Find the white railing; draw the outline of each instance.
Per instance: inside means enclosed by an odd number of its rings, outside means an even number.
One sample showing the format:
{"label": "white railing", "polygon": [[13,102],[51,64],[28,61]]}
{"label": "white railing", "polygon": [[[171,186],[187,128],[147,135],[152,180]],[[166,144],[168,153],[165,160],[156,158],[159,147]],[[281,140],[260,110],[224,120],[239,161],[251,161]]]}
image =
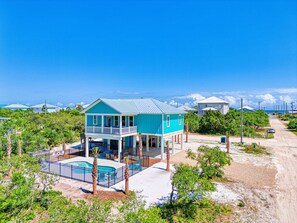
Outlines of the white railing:
{"label": "white railing", "polygon": [[132,126],[119,128],[113,127],[105,127],[91,126],[87,126],[86,129],[86,133],[92,133],[107,134],[111,134],[118,135],[123,134],[136,133],[137,131],[137,126]]}

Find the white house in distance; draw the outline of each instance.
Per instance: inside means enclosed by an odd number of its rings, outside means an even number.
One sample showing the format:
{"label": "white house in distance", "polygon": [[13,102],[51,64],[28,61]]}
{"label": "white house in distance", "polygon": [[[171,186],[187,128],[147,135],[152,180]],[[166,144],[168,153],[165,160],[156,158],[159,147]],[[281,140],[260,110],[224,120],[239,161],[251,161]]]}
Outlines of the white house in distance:
{"label": "white house in distance", "polygon": [[202,100],[198,102],[198,115],[202,116],[205,112],[211,110],[216,111],[220,111],[224,116],[229,110],[229,103],[226,101],[221,99],[214,96],[213,96],[206,99]]}
{"label": "white house in distance", "polygon": [[197,112],[197,110],[193,108],[186,105],[183,105],[177,108],[179,109],[186,112]]}
{"label": "white house in distance", "polygon": [[[254,112],[256,110],[249,106],[244,106],[242,107],[243,111],[252,112]],[[241,110],[241,108],[238,109]]]}
{"label": "white house in distance", "polygon": [[47,108],[47,112],[55,112],[60,110],[61,109],[57,106],[51,104],[45,103],[41,103],[43,104],[38,104],[30,107],[33,109],[33,112],[40,113],[44,112],[42,110],[43,106],[45,106],[45,104]]}
{"label": "white house in distance", "polygon": [[29,107],[25,105],[21,104],[11,104],[9,105],[3,107],[3,108],[11,110],[24,110],[29,109]]}

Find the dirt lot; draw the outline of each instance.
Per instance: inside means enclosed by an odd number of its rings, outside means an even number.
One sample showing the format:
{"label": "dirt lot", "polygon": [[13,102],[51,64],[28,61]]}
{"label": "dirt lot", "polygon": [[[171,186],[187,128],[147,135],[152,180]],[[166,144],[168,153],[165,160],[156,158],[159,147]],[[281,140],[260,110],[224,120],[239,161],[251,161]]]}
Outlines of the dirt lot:
{"label": "dirt lot", "polygon": [[[244,153],[240,148],[233,145],[230,154],[233,160],[232,164],[225,168],[226,177],[231,181],[223,184],[242,196],[246,206],[242,208],[234,208],[239,215],[238,220],[241,222],[296,222],[297,216],[297,148],[297,137],[285,128],[285,126],[276,118],[270,116],[270,123],[272,128],[276,129],[275,139],[255,139],[249,138],[244,140],[245,144],[255,142],[267,147],[271,155],[256,155]],[[196,150],[197,147],[202,144],[207,144],[211,146],[223,146],[218,143],[220,136],[211,136],[195,134],[189,135],[189,143],[186,144],[186,149]],[[183,151],[172,156],[171,159],[172,163],[178,163],[183,162],[195,165],[195,162],[185,158],[187,152]],[[230,142],[238,142],[241,140],[237,137],[231,137]]]}

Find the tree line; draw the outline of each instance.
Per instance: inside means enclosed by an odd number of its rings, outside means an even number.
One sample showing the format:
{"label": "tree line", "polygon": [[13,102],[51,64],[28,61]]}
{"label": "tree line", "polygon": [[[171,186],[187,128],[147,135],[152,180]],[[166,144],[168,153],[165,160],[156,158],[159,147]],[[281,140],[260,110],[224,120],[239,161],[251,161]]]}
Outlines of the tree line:
{"label": "tree line", "polygon": [[58,112],[48,113],[35,113],[31,110],[24,110],[26,111],[19,110],[13,111],[4,109],[0,109],[0,117],[9,117],[10,120],[0,121],[0,156],[3,156],[6,150],[9,136],[11,143],[11,147],[12,153],[16,154],[19,146],[24,153],[28,152],[55,147],[64,143],[71,143],[79,140],[80,133],[84,132],[84,116],[77,110],[62,110]]}
{"label": "tree line", "polygon": [[[231,135],[240,135],[241,117],[240,111],[231,108],[225,116],[220,111],[207,111],[203,116],[199,116],[191,111],[185,115],[185,123],[188,123],[189,127],[189,132],[205,134],[226,134],[227,131]],[[260,128],[264,127],[269,126],[269,119],[268,114],[262,110],[258,110],[254,112],[249,112],[243,111],[243,132],[245,136],[261,136],[257,132]]]}

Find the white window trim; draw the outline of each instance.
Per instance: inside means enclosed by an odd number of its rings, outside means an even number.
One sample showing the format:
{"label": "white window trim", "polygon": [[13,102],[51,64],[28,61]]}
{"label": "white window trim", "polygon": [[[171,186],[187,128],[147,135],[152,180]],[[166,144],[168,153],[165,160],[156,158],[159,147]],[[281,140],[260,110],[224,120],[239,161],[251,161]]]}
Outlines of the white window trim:
{"label": "white window trim", "polygon": [[179,114],[178,119],[178,125],[181,125],[182,123],[182,119],[181,114]]}
{"label": "white window trim", "polygon": [[[167,115],[166,118],[166,125],[168,129],[170,126],[170,115]],[[169,122],[168,120],[169,117]]]}
{"label": "white window trim", "polygon": [[98,125],[98,116],[97,115],[93,115],[93,125]]}

